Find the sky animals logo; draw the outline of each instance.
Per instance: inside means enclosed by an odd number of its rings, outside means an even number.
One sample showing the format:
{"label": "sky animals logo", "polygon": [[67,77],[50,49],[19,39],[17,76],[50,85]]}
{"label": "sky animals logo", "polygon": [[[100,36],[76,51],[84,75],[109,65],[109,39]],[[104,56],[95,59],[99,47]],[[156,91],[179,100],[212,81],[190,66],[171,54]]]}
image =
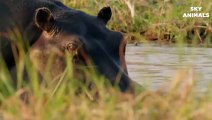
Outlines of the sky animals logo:
{"label": "sky animals logo", "polygon": [[201,12],[203,9],[203,7],[190,7],[190,12],[187,13],[183,13],[183,17],[186,18],[198,18],[196,17],[201,18],[209,18],[210,16],[210,14],[209,13],[205,13]]}

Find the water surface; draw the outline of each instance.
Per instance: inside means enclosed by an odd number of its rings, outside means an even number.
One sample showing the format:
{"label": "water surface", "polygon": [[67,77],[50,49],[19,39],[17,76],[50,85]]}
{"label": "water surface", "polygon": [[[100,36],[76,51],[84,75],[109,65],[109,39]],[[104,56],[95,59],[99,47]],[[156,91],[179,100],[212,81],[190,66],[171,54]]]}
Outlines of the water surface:
{"label": "water surface", "polygon": [[128,45],[127,47],[126,54],[126,58],[128,69],[129,74],[132,79],[141,84],[147,87],[152,90],[156,90],[160,88],[165,85],[170,84],[170,83],[174,78],[177,72],[183,69],[187,68],[191,68],[193,69],[195,74],[195,78],[197,79],[196,84],[198,91],[206,91],[207,87],[211,82],[212,84],[212,48],[194,47],[176,47],[164,45],[163,46],[155,45],[147,44],[149,45],[138,45],[140,46]]}

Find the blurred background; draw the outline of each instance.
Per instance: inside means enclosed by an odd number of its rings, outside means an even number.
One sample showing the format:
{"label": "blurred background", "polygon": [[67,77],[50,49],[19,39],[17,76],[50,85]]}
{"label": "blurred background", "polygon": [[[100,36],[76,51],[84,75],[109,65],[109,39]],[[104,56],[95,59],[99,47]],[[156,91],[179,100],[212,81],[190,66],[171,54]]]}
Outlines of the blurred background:
{"label": "blurred background", "polygon": [[112,20],[109,25],[111,29],[120,31],[127,34],[126,35],[128,42],[133,43],[137,42],[137,41],[141,42],[158,41],[156,42],[170,43],[183,42],[196,44],[204,41],[205,44],[211,43],[211,27],[212,17],[206,18],[184,18],[182,17],[184,13],[191,13],[190,7],[202,7],[201,11],[196,13],[207,13],[212,14],[212,1],[208,0],[147,0],[62,0],[65,4],[72,8],[81,10],[91,14],[96,15],[101,8],[105,6],[109,6],[112,8],[113,14]]}

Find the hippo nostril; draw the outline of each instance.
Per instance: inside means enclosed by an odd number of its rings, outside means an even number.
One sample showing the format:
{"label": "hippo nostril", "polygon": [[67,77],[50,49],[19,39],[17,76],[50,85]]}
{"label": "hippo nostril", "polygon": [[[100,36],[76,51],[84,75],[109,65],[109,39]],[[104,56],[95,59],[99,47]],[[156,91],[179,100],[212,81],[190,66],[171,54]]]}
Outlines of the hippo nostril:
{"label": "hippo nostril", "polygon": [[66,49],[70,52],[76,51],[78,48],[78,44],[74,43],[69,43],[68,45],[67,43]]}

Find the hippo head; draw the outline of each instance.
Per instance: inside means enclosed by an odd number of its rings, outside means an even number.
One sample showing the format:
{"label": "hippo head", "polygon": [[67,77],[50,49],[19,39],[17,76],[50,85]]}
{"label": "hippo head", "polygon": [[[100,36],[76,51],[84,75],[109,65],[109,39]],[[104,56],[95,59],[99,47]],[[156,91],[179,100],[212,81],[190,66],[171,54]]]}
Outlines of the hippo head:
{"label": "hippo head", "polygon": [[[127,74],[127,70],[124,55],[125,57],[125,50],[126,44],[121,33],[109,30],[106,26],[107,22],[110,20],[112,13],[110,7],[105,7],[100,10],[97,16],[91,16],[83,12],[67,8],[61,11],[53,11],[45,7],[37,9],[34,18],[35,25],[43,31],[42,35],[37,42],[33,47],[31,51],[31,58],[35,60],[37,58],[37,63],[42,63],[42,61],[48,52],[54,52],[58,55],[56,62],[53,66],[60,65],[59,67],[55,68],[57,70],[64,69],[65,65],[61,60],[63,59],[63,54],[66,50],[71,54],[73,54],[73,64],[77,67],[78,65],[89,66],[92,64],[97,72],[102,75],[112,83],[112,85],[118,85],[121,91],[127,91],[130,86],[131,81]],[[35,54],[36,53],[41,53],[40,57],[37,57],[38,55],[33,54],[33,50]],[[43,69],[41,66],[40,70]],[[42,64],[45,65],[45,63]]]}

